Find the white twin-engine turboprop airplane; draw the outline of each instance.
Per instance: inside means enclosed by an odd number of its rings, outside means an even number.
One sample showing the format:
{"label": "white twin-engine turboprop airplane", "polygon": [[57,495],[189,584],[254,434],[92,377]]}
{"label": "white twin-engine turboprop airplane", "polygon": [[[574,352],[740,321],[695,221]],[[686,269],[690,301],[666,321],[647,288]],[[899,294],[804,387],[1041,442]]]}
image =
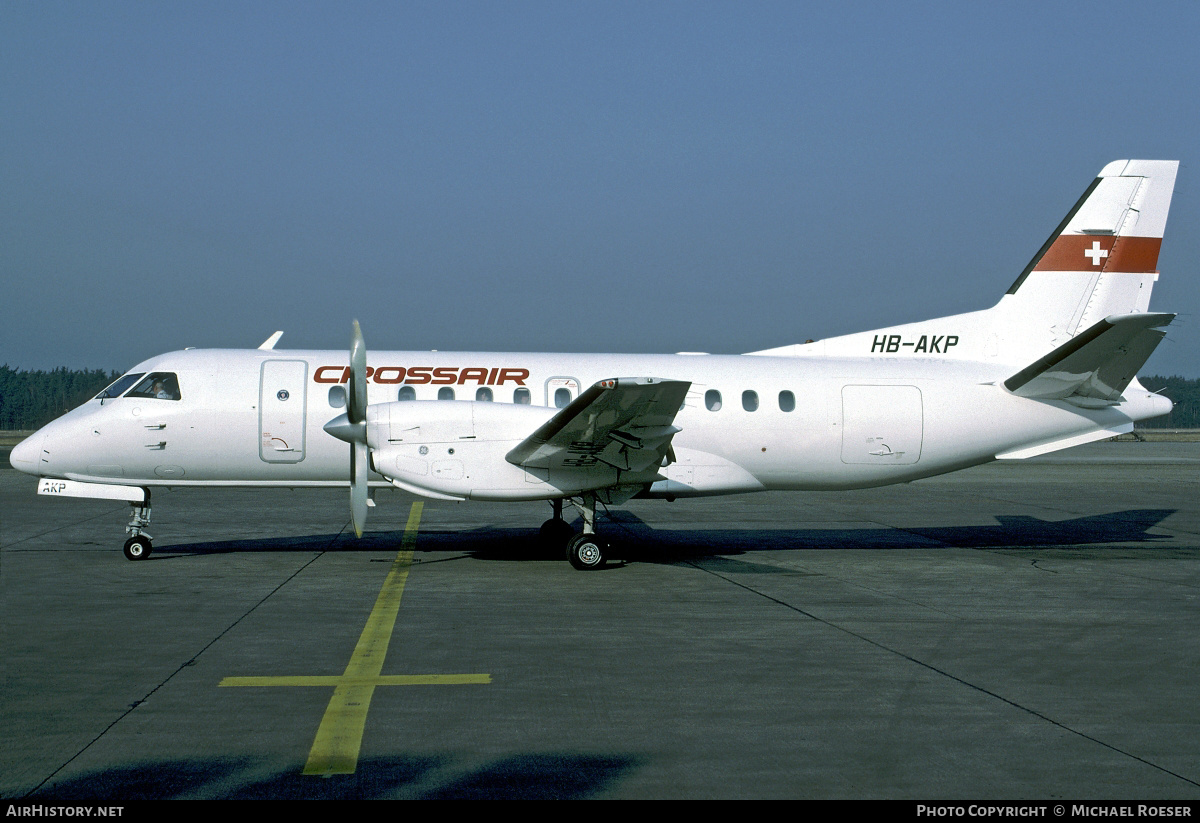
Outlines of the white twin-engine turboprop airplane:
{"label": "white twin-engine turboprop airplane", "polygon": [[[1019,459],[1127,432],[1138,421],[1168,413],[1172,402],[1141,387],[1135,377],[1175,315],[1147,312],[1178,163],[1124,159],[1107,165],[998,303],[991,309],[741,355],[592,355],[458,352],[367,352],[356,321],[348,364],[345,351],[275,351],[279,331],[256,350],[183,350],[148,359],[86,403],[33,434],[10,453],[14,468],[41,477],[38,494],[127,500],[133,506],[125,555],[136,560],[150,555],[150,487],[159,486],[345,487],[349,478],[353,526],[361,536],[372,487],[388,485],[439,500],[550,501],[554,511],[541,536],[566,544],[566,556],[578,570],[603,566],[609,546],[596,532],[596,506],[619,504],[632,497],[673,498],[772,490],[854,489],[909,481],[999,459]],[[583,516],[580,535],[562,520],[563,501],[571,501]]]}

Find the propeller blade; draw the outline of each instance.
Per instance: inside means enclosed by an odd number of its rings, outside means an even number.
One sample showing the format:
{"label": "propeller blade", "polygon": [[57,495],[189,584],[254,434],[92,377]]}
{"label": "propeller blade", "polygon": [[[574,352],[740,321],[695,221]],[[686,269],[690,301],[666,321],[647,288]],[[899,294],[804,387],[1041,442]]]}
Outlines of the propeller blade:
{"label": "propeller blade", "polygon": [[367,397],[366,376],[366,348],[359,322],[354,319],[352,340],[350,352],[350,364],[351,374],[349,382],[349,394],[347,411],[350,422],[357,424],[365,422],[366,418]]}
{"label": "propeller blade", "polygon": [[369,458],[366,423],[367,413],[366,365],[366,348],[359,322],[354,319],[350,355],[350,366],[349,393],[346,414],[339,416],[325,425],[324,429],[332,435],[350,443],[351,447],[350,464],[350,482],[352,523],[357,537],[361,537],[366,522],[369,492],[368,482]]}
{"label": "propeller blade", "polygon": [[351,484],[351,505],[353,526],[357,537],[361,537],[366,523],[368,503],[368,447],[366,443],[355,441],[352,445],[351,460],[352,479]]}

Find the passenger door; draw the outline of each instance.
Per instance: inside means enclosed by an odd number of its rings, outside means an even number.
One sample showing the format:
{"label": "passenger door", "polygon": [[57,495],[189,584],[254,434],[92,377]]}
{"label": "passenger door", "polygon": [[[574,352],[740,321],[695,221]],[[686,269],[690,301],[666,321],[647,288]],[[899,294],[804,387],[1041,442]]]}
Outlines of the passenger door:
{"label": "passenger door", "polygon": [[260,458],[269,463],[298,463],[305,457],[307,362],[297,360],[268,360],[263,362],[261,370],[259,409],[260,425]]}

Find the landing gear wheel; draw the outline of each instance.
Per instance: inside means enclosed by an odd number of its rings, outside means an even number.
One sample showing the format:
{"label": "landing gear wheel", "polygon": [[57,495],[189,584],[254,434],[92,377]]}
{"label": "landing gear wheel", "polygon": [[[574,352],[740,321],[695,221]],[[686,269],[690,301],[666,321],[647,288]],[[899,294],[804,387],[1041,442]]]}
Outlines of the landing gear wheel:
{"label": "landing gear wheel", "polygon": [[126,558],[131,561],[143,560],[150,556],[152,549],[152,545],[150,539],[144,535],[140,535],[130,538],[125,542],[123,551]]}
{"label": "landing gear wheel", "polygon": [[581,571],[600,569],[605,565],[607,547],[604,541],[594,534],[578,534],[568,542],[566,552],[567,559],[574,568]]}
{"label": "landing gear wheel", "polygon": [[566,543],[568,539],[574,535],[574,530],[571,525],[559,518],[551,518],[541,525],[539,539],[545,546],[552,546],[560,550]]}

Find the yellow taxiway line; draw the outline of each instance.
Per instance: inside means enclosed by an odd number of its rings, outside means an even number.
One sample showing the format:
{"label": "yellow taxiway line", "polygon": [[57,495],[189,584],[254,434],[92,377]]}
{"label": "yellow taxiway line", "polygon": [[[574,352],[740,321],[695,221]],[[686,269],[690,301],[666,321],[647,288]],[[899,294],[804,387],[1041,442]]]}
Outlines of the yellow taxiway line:
{"label": "yellow taxiway line", "polygon": [[306,764],[302,773],[308,775],[351,774],[355,772],[367,716],[374,690],[378,686],[409,685],[458,685],[491,683],[490,674],[451,674],[383,675],[382,671],[411,565],[423,503],[413,502],[400,548],[343,675],[339,676],[292,676],[226,677],[218,684],[223,687],[260,687],[281,686],[304,687],[334,687],[334,693],[322,719]]}

